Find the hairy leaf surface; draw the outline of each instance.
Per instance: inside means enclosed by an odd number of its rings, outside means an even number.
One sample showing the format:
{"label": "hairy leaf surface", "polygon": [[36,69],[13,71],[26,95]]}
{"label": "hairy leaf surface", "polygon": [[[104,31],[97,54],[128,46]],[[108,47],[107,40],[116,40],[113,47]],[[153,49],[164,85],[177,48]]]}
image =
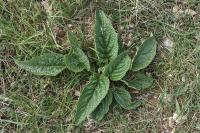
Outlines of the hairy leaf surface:
{"label": "hairy leaf surface", "polygon": [[135,71],[136,71],[146,68],[152,61],[156,54],[156,49],[157,43],[154,37],[151,37],[149,38],[145,41],[144,42],[139,48],[137,52],[132,65],[132,69]]}
{"label": "hairy leaf surface", "polygon": [[124,52],[119,55],[107,65],[105,69],[105,73],[111,80],[116,81],[122,79],[124,77],[126,73],[129,69],[131,65],[131,59],[128,55],[127,52]]}
{"label": "hairy leaf surface", "polygon": [[109,90],[107,95],[106,96],[97,107],[92,113],[92,118],[98,121],[100,121],[109,110],[109,107],[112,102],[113,94],[112,96],[112,92],[113,91]]}
{"label": "hairy leaf surface", "polygon": [[70,42],[70,44],[72,48],[79,48],[80,47],[80,43],[78,39],[74,33],[70,32],[68,34],[68,38]]}
{"label": "hairy leaf surface", "polygon": [[89,114],[93,112],[100,103],[105,97],[107,95],[109,87],[109,80],[106,76],[102,75],[101,76],[95,75],[91,77],[90,82],[90,83],[86,85],[81,93],[77,107],[77,110],[75,116],[75,122],[76,124],[80,124]]}
{"label": "hairy leaf surface", "polygon": [[59,54],[55,53],[49,53],[42,55],[38,57],[35,57],[30,60],[25,61],[21,61],[15,60],[15,62],[19,67],[28,71],[36,75],[42,75],[55,76],[65,69],[66,67],[64,61],[64,55]]}
{"label": "hairy leaf surface", "polygon": [[131,110],[129,109],[134,109],[143,104],[143,101],[140,100],[135,102],[131,102],[131,97],[129,92],[123,88],[119,89],[116,89],[114,92],[114,97],[118,104],[125,109]]}
{"label": "hairy leaf surface", "polygon": [[123,79],[123,81],[128,87],[136,89],[145,89],[149,87],[153,84],[153,78],[147,76],[141,73],[136,73],[138,74],[135,74],[133,79]]}
{"label": "hairy leaf surface", "polygon": [[74,72],[80,72],[84,69],[86,69],[88,72],[90,69],[90,64],[88,58],[83,51],[79,48],[72,49],[72,52],[68,55],[65,56],[65,62],[68,69]]}
{"label": "hairy leaf surface", "polygon": [[110,21],[106,16],[104,12],[100,10],[97,10],[96,13],[95,34],[95,37],[96,49],[98,57],[100,61],[101,62],[105,62],[110,61],[116,58],[118,54],[118,39],[117,34],[112,26],[111,22]]}

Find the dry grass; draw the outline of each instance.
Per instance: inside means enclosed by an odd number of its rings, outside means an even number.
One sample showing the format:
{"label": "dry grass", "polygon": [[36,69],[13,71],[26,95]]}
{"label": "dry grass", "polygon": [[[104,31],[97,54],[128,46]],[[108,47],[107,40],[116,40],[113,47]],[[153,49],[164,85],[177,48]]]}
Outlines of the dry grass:
{"label": "dry grass", "polygon": [[[158,133],[172,133],[172,131],[180,133],[200,132],[199,113],[200,105],[199,78],[200,52],[199,45],[200,41],[199,37],[200,25],[200,6],[198,0],[184,1],[149,0],[120,0],[116,1],[108,0],[97,1],[83,0],[50,0],[43,4],[39,1],[29,0],[0,0],[0,104],[0,131],[3,132],[102,132]],[[151,73],[156,80],[153,86],[149,90],[141,91],[130,90],[133,97],[142,98],[147,102],[144,107],[130,111],[126,111],[115,105],[111,109],[109,114],[100,123],[96,123],[89,118],[81,127],[75,127],[72,122],[76,102],[78,98],[75,94],[87,80],[84,75],[80,74],[76,76],[72,73],[65,71],[57,77],[51,77],[35,76],[24,71],[14,65],[13,58],[27,59],[48,51],[58,51],[64,54],[68,47],[67,37],[66,35],[67,31],[75,31],[82,39],[84,51],[91,52],[93,51],[87,47],[93,47],[93,35],[92,26],[94,22],[94,12],[98,7],[103,9],[109,16],[112,20],[115,28],[121,37],[125,47],[140,45],[142,41],[152,33],[153,33],[159,43],[157,55],[150,67],[145,70],[147,73]],[[179,119],[174,117],[174,112],[180,115]],[[172,40],[167,42],[168,44],[166,48],[166,38]],[[187,119],[181,119],[187,115]]]}

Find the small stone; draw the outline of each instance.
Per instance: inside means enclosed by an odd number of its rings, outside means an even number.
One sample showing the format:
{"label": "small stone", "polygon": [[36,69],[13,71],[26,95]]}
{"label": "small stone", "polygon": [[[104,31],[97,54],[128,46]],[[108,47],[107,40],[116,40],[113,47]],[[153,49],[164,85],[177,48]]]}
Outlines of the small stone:
{"label": "small stone", "polygon": [[41,4],[44,8],[46,12],[47,13],[51,15],[52,13],[52,5],[50,5],[48,0],[43,0],[45,1],[41,1]]}
{"label": "small stone", "polygon": [[74,25],[71,24],[68,24],[67,27],[70,28]]}
{"label": "small stone", "polygon": [[194,10],[190,9],[186,9],[185,12],[185,14],[192,16],[193,16],[197,14]]}
{"label": "small stone", "polygon": [[173,48],[174,42],[172,41],[173,40],[167,37],[166,36],[163,40],[163,42],[162,46],[168,50],[168,51],[172,52],[173,50]]}
{"label": "small stone", "polygon": [[168,77],[172,77],[174,75],[170,74],[169,73]]}
{"label": "small stone", "polygon": [[75,90],[75,96],[79,96],[78,97],[80,96],[80,91]]}
{"label": "small stone", "polygon": [[186,77],[184,75],[182,78],[182,82],[186,82]]}
{"label": "small stone", "polygon": [[124,29],[124,27],[122,26],[120,26],[120,30],[123,31]]}
{"label": "small stone", "polygon": [[176,4],[173,8],[173,13],[177,13],[179,10],[179,8]]}

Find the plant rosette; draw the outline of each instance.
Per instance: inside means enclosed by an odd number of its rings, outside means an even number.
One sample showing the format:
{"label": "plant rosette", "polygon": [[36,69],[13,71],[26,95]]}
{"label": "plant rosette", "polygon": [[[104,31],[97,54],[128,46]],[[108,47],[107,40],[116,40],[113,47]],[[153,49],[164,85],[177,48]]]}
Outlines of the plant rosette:
{"label": "plant rosette", "polygon": [[[120,51],[120,46],[118,42],[118,36],[115,30],[112,25],[111,21],[107,18],[104,12],[100,10],[96,10],[96,18],[94,31],[95,35],[95,48],[96,54],[98,58],[98,64],[100,64],[104,67],[99,68],[97,67],[94,68],[99,72],[92,72],[91,69],[91,65],[89,59],[82,49],[77,37],[72,33],[68,33],[68,38],[70,42],[71,47],[69,52],[65,55],[60,54],[56,53],[47,53],[42,55],[38,57],[35,57],[30,60],[23,61],[15,60],[15,62],[19,67],[28,71],[36,75],[56,76],[61,72],[66,69],[75,73],[82,72],[85,70],[89,71],[93,73],[90,78],[89,83],[85,85],[80,95],[79,102],[78,100],[76,111],[74,118],[74,122],[78,125],[82,123],[87,117],[91,115],[95,120],[100,121],[109,110],[109,107],[114,99],[122,108],[130,110],[138,107],[143,104],[143,100],[136,100],[133,102],[130,94],[125,88],[141,89],[145,89],[149,87],[153,84],[153,79],[141,72],[137,72],[147,67],[152,61],[156,55],[156,51],[157,43],[154,37],[150,37],[143,42],[137,49],[137,51],[133,59],[129,55],[129,50]],[[134,75],[132,79],[125,75],[129,70],[131,75]],[[125,84],[120,86],[115,86],[115,82],[120,82]]]}

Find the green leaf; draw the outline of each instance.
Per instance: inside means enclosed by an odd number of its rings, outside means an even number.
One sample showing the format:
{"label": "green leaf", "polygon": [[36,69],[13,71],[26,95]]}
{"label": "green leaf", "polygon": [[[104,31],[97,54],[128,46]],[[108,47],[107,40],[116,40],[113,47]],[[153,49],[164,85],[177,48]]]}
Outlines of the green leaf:
{"label": "green leaf", "polygon": [[143,100],[137,100],[133,102],[132,102],[129,107],[129,109],[135,109],[142,105],[144,105],[145,101]]}
{"label": "green leaf", "polygon": [[95,34],[95,41],[96,45],[95,45],[98,57],[100,62],[107,62],[112,60],[116,58],[118,54],[118,39],[117,34],[112,26],[111,22],[110,21],[106,16],[104,12],[100,10],[97,10],[96,13]]}
{"label": "green leaf", "polygon": [[137,71],[145,68],[151,63],[156,54],[156,51],[157,43],[154,37],[151,37],[149,38],[145,41],[144,42],[139,48],[134,59],[132,66],[133,71]]}
{"label": "green leaf", "polygon": [[116,89],[114,92],[114,97],[118,104],[122,107],[126,109],[128,109],[131,104],[131,97],[128,91],[125,90],[125,88],[119,88],[121,89]]}
{"label": "green leaf", "polygon": [[152,85],[154,80],[153,79],[153,78],[147,76],[141,73],[136,73],[138,74],[135,74],[133,79],[124,79],[122,80],[128,87],[136,89],[144,89],[148,88]]}
{"label": "green leaf", "polygon": [[126,73],[129,69],[131,65],[131,59],[128,55],[127,52],[124,52],[119,55],[106,66],[105,71],[105,75],[109,77],[111,80],[116,81],[122,79],[125,75]]}
{"label": "green leaf", "polygon": [[68,69],[74,72],[80,72],[84,69],[86,69],[88,72],[90,69],[90,64],[88,58],[83,51],[79,48],[74,48],[76,49],[72,49],[71,53],[68,54],[70,55],[66,55],[65,58],[65,62]]}
{"label": "green leaf", "polygon": [[79,42],[77,38],[73,33],[69,32],[68,35],[68,36],[70,43],[71,47],[72,47],[70,52],[68,56],[67,54],[65,57],[65,62],[68,69],[74,72],[80,72],[84,69],[86,69],[88,72],[90,69],[90,65],[89,60],[88,58],[82,50],[81,50]]}
{"label": "green leaf", "polygon": [[78,39],[74,33],[70,32],[68,34],[68,38],[70,42],[70,44],[72,48],[79,48],[80,47],[80,43]]}
{"label": "green leaf", "polygon": [[97,107],[92,113],[91,115],[93,116],[91,117],[97,121],[100,121],[109,110],[109,107],[112,102],[113,94],[112,96],[112,92],[113,91],[109,90],[107,95],[106,96]]}
{"label": "green leaf", "polygon": [[176,98],[176,103],[175,108],[176,106],[176,112],[175,110],[176,114],[180,115],[181,114],[181,110],[180,105],[177,99]]}
{"label": "green leaf", "polygon": [[119,89],[116,89],[114,92],[114,97],[118,104],[125,109],[129,110],[134,109],[135,109],[144,103],[142,102],[144,101],[139,100],[135,102],[131,102],[131,97],[129,92],[123,88]]}
{"label": "green leaf", "polygon": [[42,55],[38,57],[35,57],[30,60],[24,61],[15,60],[15,62],[19,67],[28,71],[36,75],[42,75],[55,76],[65,69],[66,67],[64,61],[64,55],[59,54],[55,53],[48,53],[43,55]]}
{"label": "green leaf", "polygon": [[81,94],[79,99],[75,116],[75,122],[76,124],[80,124],[90,113],[92,113],[104,98],[107,95],[109,87],[109,80],[106,76],[102,75],[101,76],[95,75],[90,78],[90,83],[85,86]]}

